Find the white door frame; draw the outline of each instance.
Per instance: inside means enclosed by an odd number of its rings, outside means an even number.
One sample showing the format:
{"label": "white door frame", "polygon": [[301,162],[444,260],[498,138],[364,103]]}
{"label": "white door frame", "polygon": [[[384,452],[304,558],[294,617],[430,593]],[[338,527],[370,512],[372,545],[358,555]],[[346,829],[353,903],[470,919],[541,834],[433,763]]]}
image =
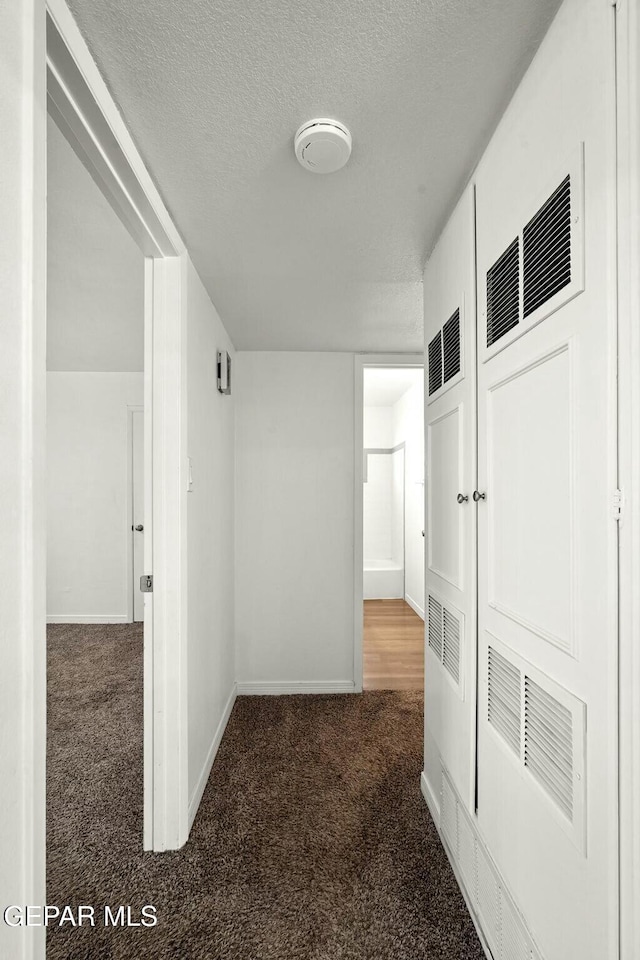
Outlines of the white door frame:
{"label": "white door frame", "polygon": [[618,486],[623,495],[622,514],[619,526],[619,684],[620,908],[620,960],[631,960],[640,956],[640,748],[640,347],[640,7],[638,0],[627,0],[616,5],[616,28],[618,203],[618,386],[619,395]]}
{"label": "white door frame", "polygon": [[354,358],[354,668],[354,691],[360,693],[363,689],[363,619],[364,615],[363,584],[363,433],[364,402],[363,393],[365,368],[384,368],[411,367],[424,369],[424,353],[406,353],[404,354],[356,354]]}
{"label": "white door frame", "polygon": [[[144,406],[140,404],[127,404],[127,501],[126,518],[127,532],[129,536],[126,558],[127,582],[127,616],[128,622],[133,623],[135,614],[135,592],[134,581],[135,559],[135,541],[133,535],[133,528],[135,519],[134,508],[134,413],[144,413]],[[145,554],[145,568],[152,569],[152,562],[147,566],[148,559]],[[143,490],[143,504],[145,497],[146,490]],[[146,477],[142,484],[146,487]]]}
{"label": "white door frame", "polygon": [[185,501],[186,415],[184,366],[186,362],[186,249],[152,181],[64,0],[46,0],[47,28],[47,90],[49,111],[145,255],[145,342],[144,355],[145,464],[152,468],[145,470],[145,571],[154,575],[154,593],[145,594],[144,689],[144,849],[160,850],[180,848],[188,836],[187,806],[186,599]]}

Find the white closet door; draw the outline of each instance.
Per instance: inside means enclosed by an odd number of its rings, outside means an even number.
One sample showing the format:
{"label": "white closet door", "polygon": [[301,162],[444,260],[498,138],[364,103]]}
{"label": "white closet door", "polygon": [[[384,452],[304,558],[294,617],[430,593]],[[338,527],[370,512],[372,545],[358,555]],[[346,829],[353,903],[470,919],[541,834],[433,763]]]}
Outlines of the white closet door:
{"label": "white closet door", "polygon": [[546,960],[607,960],[616,956],[617,838],[617,739],[616,526],[612,506],[615,483],[615,250],[613,24],[612,8],[598,0],[568,0],[560,10],[557,21],[497,131],[476,178],[478,266],[478,492],[478,616],[479,638],[478,819],[485,839]]}
{"label": "white closet door", "polygon": [[425,415],[426,449],[426,577],[425,726],[425,773],[431,790],[437,798],[441,790],[441,757],[461,795],[470,808],[473,804],[475,757],[475,553],[475,512],[472,495],[475,484],[475,349],[474,200],[472,187],[464,194],[427,265],[424,278],[426,349]]}

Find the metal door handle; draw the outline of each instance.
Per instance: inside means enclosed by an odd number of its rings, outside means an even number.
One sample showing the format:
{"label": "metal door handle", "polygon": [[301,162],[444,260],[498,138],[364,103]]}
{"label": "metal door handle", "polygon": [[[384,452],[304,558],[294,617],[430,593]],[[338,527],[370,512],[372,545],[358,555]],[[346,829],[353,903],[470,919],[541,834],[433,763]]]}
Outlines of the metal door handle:
{"label": "metal door handle", "polygon": [[476,489],[473,493],[473,499],[476,503],[481,500],[485,500],[486,496],[485,492],[481,493],[477,490]]}
{"label": "metal door handle", "polygon": [[463,495],[462,493],[458,493],[457,497],[457,501],[460,505],[461,504],[468,501],[469,498],[468,495]]}
{"label": "metal door handle", "polygon": [[135,531],[139,532],[143,532],[144,528],[142,524],[139,524],[134,527]]}

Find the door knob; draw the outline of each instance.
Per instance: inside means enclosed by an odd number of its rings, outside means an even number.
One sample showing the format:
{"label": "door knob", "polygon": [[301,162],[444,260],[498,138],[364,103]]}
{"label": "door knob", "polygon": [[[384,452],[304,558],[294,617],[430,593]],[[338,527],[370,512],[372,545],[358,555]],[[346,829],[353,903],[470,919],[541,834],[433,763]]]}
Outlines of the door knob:
{"label": "door knob", "polygon": [[485,500],[486,496],[485,492],[481,493],[477,490],[476,489],[473,493],[473,499],[476,503],[481,500]]}
{"label": "door knob", "polygon": [[463,495],[462,493],[458,493],[457,497],[457,501],[460,505],[461,504],[468,501],[468,495]]}
{"label": "door knob", "polygon": [[142,532],[144,528],[142,524],[139,524],[135,526],[135,530],[138,532]]}

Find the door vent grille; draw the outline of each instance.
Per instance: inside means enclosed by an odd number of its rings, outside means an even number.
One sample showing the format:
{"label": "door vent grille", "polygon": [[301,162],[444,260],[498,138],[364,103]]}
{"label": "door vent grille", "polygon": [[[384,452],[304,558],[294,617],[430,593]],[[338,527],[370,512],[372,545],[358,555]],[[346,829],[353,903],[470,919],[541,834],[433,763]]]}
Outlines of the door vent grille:
{"label": "door vent grille", "polygon": [[578,849],[584,854],[586,845],[585,822],[586,781],[585,776],[586,737],[586,704],[541,671],[494,638],[496,642],[487,649],[487,670],[488,722],[507,749],[515,755],[520,772],[561,828],[568,834]]}
{"label": "door vent grille", "polygon": [[457,688],[460,697],[462,697],[462,686],[461,651],[464,641],[464,619],[463,614],[444,602],[429,594],[428,599],[428,645],[449,675]]}
{"label": "door vent grille", "polygon": [[452,677],[456,684],[459,684],[460,661],[460,625],[458,620],[446,607],[443,612],[443,654],[442,659],[444,667]]}
{"label": "door vent grille", "polygon": [[430,594],[428,604],[428,640],[429,646],[440,660],[442,659],[443,639],[443,610],[442,605],[434,598]]}
{"label": "door vent grille", "polygon": [[428,349],[428,369],[429,391],[430,396],[438,390],[443,385],[442,331],[439,331],[429,344]]}
{"label": "door vent grille", "polygon": [[488,271],[486,276],[487,320],[487,347],[492,345],[519,323],[520,277],[520,261],[519,238],[515,238],[512,242]]}
{"label": "door vent grille", "polygon": [[523,316],[527,317],[564,287],[571,282],[571,187],[570,174],[563,181],[524,228],[523,233]]}
{"label": "door vent grille", "polygon": [[460,372],[461,366],[460,319],[460,312],[458,308],[444,325],[442,330],[443,338],[443,355],[444,359],[443,366],[444,371],[443,380],[446,383]]}
{"label": "door vent grille", "polygon": [[453,785],[442,765],[439,820],[439,829],[456,864],[459,868],[463,886],[472,909],[479,914],[483,932],[494,960],[533,960],[539,955],[521,914],[500,876],[494,862],[479,835]]}
{"label": "door vent grille", "polygon": [[573,750],[573,718],[570,710],[529,677],[525,675],[525,703],[524,762],[530,772],[569,820],[573,821],[573,777],[574,773]]}
{"label": "door vent grille", "polygon": [[488,651],[488,721],[501,736],[517,756],[520,756],[521,730],[521,675],[519,670],[490,645]]}

